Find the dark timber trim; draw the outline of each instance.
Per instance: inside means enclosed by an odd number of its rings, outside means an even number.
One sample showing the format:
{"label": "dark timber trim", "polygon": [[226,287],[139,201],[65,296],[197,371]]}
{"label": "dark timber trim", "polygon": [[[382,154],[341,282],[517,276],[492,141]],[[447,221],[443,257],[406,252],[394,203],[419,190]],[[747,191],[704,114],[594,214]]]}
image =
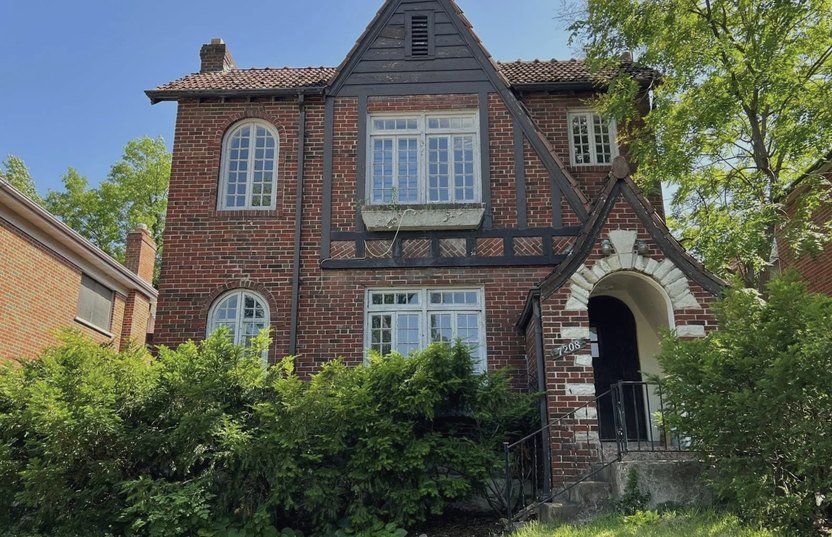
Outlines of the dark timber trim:
{"label": "dark timber trim", "polygon": [[562,286],[587,258],[598,239],[602,228],[607,222],[610,213],[619,197],[623,197],[630,205],[662,253],[669,259],[689,278],[715,296],[719,296],[728,284],[708,271],[685,252],[683,247],[674,239],[667,228],[652,209],[648,201],[638,194],[638,188],[629,177],[620,179],[611,176],[582,232],[576,240],[577,247],[569,254],[564,262],[540,284],[543,299],[547,298]]}
{"label": "dark timber trim", "polygon": [[488,82],[444,82],[440,83],[407,83],[391,85],[348,85],[339,90],[338,96],[357,96],[361,95],[384,96],[427,95],[466,94],[477,93],[483,91],[494,91],[492,84]]}
{"label": "dark timber trim", "polygon": [[358,98],[358,134],[356,164],[356,229],[363,232],[365,228],[360,209],[363,200],[367,194],[366,181],[367,147],[367,133],[368,99],[367,95],[360,95]]}
{"label": "dark timber trim", "polygon": [[321,259],[328,259],[330,254],[332,203],[333,146],[334,136],[334,98],[327,96],[325,106],[325,122],[323,175],[322,210],[321,225],[322,229],[321,246]]}
{"label": "dark timber trim", "polygon": [[540,158],[549,173],[560,183],[562,192],[581,222],[585,222],[589,216],[581,196],[559,163],[550,152],[540,132],[536,129],[530,116],[513,93],[504,78],[500,75],[480,42],[475,39],[468,27],[463,24],[457,12],[448,0],[435,0],[440,3],[449,15],[450,21],[456,28],[458,33],[463,36],[494,88],[498,93],[512,116],[522,127],[524,133]]}
{"label": "dark timber trim", "polygon": [[[554,229],[550,228],[500,229],[461,231],[456,230],[438,231],[400,231],[395,238],[409,240],[415,239],[480,238],[509,238],[545,236],[577,236],[581,233],[582,227],[571,226]],[[395,233],[388,231],[368,232],[346,231],[333,231],[330,239],[338,241],[361,240],[390,240]]]}
{"label": "dark timber trim", "polygon": [[481,90],[478,97],[479,108],[481,168],[481,184],[482,202],[484,203],[486,210],[483,223],[483,229],[490,229],[492,226],[492,208],[490,167],[491,163],[490,152],[490,127],[489,104],[488,92]]}
{"label": "dark timber trim", "polygon": [[513,122],[514,150],[516,189],[516,200],[517,222],[518,227],[523,228],[527,227],[526,189],[525,170],[524,147],[524,136],[516,118]]}
{"label": "dark timber trim", "polygon": [[442,258],[437,257],[427,258],[418,258],[392,259],[388,258],[340,260],[326,259],[322,261],[321,266],[324,269],[409,268],[440,267],[472,267],[525,266],[546,266],[560,263],[567,256],[559,255],[551,258],[543,256],[529,256],[525,257],[517,256],[482,257]]}

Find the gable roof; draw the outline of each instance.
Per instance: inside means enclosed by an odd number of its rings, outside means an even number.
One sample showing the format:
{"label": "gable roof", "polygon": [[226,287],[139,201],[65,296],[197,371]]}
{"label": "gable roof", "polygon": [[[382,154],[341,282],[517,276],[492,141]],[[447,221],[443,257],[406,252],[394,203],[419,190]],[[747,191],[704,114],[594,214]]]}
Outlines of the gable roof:
{"label": "gable roof", "polygon": [[630,205],[654,241],[668,258],[688,277],[714,295],[719,295],[728,283],[710,272],[698,261],[692,257],[672,235],[663,220],[629,175],[629,167],[623,157],[617,157],[608,180],[579,236],[574,240],[577,246],[557,268],[539,284],[542,297],[546,298],[559,289],[584,262],[587,258],[599,236],[615,203],[622,198]]}

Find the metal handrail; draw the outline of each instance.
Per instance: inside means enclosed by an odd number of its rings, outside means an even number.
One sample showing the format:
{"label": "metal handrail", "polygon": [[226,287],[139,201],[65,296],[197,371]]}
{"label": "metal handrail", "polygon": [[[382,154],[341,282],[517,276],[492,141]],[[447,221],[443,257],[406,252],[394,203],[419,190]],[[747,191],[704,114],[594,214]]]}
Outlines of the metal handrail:
{"label": "metal handrail", "polygon": [[[657,425],[654,421],[653,408],[662,413],[666,411],[660,383],[641,381],[618,381],[608,390],[579,406],[552,419],[545,425],[513,442],[504,442],[504,499],[507,516],[511,520],[518,518],[537,506],[563,494],[573,487],[599,473],[628,453],[648,451],[684,451],[683,442],[674,432],[668,431],[666,420],[662,419]],[[600,408],[608,399],[612,413],[614,438],[616,449],[613,458],[604,461],[601,433]],[[553,488],[553,463],[555,455],[564,466],[560,482],[564,486]],[[564,427],[566,435],[550,441],[551,435]],[[658,396],[658,401],[651,399],[651,387],[656,387],[652,394]],[[548,450],[559,445],[557,456]],[[513,490],[515,480],[519,482],[519,490]],[[545,456],[542,461],[537,451],[542,451]],[[590,408],[596,409],[595,415],[591,417]],[[660,439],[656,443],[656,430]],[[515,513],[515,503],[520,507]],[[597,463],[591,460],[597,455]]]}

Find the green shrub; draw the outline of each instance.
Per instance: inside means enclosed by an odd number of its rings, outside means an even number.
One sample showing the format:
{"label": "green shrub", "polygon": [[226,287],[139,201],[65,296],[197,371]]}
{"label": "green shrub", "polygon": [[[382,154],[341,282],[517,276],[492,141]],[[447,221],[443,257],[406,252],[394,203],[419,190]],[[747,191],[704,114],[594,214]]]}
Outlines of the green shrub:
{"label": "green shrub", "polygon": [[690,436],[693,448],[701,452],[714,467],[713,482],[720,497],[732,503],[738,512],[793,534],[811,534],[832,521],[832,386],[832,299],[826,296],[809,294],[793,274],[770,282],[767,300],[750,290],[731,290],[717,309],[719,330],[702,339],[693,341],[665,340],[660,360],[666,375],[664,392],[677,412],[668,418],[684,434]]}
{"label": "green shrub", "polygon": [[335,360],[306,382],[295,376],[291,358],[265,369],[260,361],[260,349],[269,342],[262,336],[251,350],[233,346],[222,332],[201,343],[186,343],[175,349],[162,349],[154,360],[139,349],[120,354],[75,335],[67,335],[62,346],[18,367],[6,366],[0,372],[0,525],[54,535],[104,536],[109,534],[135,536],[272,537],[339,534],[390,537],[401,535],[401,528],[442,512],[446,503],[482,491],[491,475],[500,468],[500,442],[522,432],[534,414],[532,398],[512,391],[507,373],[476,374],[466,346],[435,345],[411,356],[372,357],[367,367],[348,367]]}
{"label": "green shrub", "polygon": [[623,494],[614,500],[614,508],[617,513],[627,516],[632,516],[646,511],[650,498],[650,494],[641,492],[639,485],[638,475],[635,468],[630,468],[627,480]]}

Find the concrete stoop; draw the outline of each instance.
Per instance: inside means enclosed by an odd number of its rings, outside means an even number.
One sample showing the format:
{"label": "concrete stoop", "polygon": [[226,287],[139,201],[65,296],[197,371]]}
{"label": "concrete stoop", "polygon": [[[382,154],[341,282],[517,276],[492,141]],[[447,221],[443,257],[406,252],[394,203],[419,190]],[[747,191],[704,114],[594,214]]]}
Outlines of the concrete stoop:
{"label": "concrete stoop", "polygon": [[612,487],[609,482],[593,480],[580,482],[574,485],[565,492],[557,497],[555,501],[542,504],[538,507],[538,520],[544,523],[551,524],[571,522],[586,518],[600,510],[607,505],[612,497]]}
{"label": "concrete stoop", "polygon": [[634,469],[639,479],[639,490],[651,496],[647,508],[654,508],[659,505],[670,503],[677,505],[704,505],[709,503],[711,498],[704,486],[702,478],[706,466],[689,455],[671,454],[666,459],[655,453],[647,455],[640,453],[624,455],[621,461],[615,462],[593,476],[591,480],[581,482],[574,485],[548,503],[541,504],[538,508],[538,518],[541,522],[553,524],[589,520],[598,513],[609,509],[612,499],[624,493],[630,471]]}

